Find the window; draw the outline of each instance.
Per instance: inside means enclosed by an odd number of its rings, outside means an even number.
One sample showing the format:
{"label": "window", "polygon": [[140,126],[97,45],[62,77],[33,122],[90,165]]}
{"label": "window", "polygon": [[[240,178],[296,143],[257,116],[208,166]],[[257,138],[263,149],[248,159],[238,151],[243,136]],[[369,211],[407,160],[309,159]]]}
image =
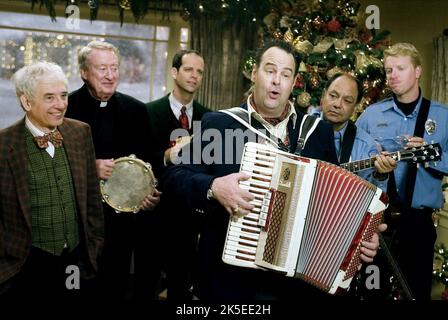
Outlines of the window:
{"label": "window", "polygon": [[[166,70],[168,70],[167,60],[169,47],[178,48],[188,47],[188,28],[180,28],[176,30],[167,23],[167,25],[125,24],[121,27],[119,22],[97,21],[91,22],[85,19],[81,19],[78,27],[74,29],[67,26],[65,18],[58,18],[56,22],[51,22],[48,16],[40,15],[5,12],[0,12],[0,95],[3,99],[2,116],[0,120],[0,128],[4,128],[23,116],[23,112],[16,97],[10,78],[21,67],[35,61],[42,60],[53,61],[61,66],[69,79],[69,92],[75,90],[82,86],[82,81],[79,75],[77,53],[80,48],[92,40],[108,41],[119,48],[121,56],[119,91],[132,96],[144,102],[152,101],[165,95],[167,86]],[[175,44],[170,46],[170,39],[174,39]]]}
{"label": "window", "polygon": [[189,41],[189,29],[187,28],[181,28],[180,37],[180,48],[183,49],[187,49]]}

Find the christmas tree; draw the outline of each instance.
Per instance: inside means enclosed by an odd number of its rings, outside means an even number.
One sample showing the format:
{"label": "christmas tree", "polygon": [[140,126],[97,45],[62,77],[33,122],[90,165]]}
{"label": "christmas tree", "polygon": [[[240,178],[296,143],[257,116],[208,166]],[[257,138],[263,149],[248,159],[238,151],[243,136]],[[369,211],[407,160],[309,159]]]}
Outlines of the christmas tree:
{"label": "christmas tree", "polygon": [[[293,95],[296,105],[302,108],[319,105],[320,98],[327,80],[337,73],[346,72],[354,74],[363,83],[364,93],[363,98],[355,112],[354,118],[358,117],[368,105],[385,97],[389,93],[386,89],[382,60],[384,47],[388,44],[388,31],[378,32],[374,29],[370,30],[365,26],[365,15],[359,10],[360,5],[357,1],[343,0],[284,0],[280,1],[272,1],[272,10],[263,20],[261,37],[263,42],[273,38],[283,39],[293,44],[300,55],[302,60],[299,70],[299,75],[293,91]],[[246,60],[243,73],[249,77],[254,61],[253,56]]]}

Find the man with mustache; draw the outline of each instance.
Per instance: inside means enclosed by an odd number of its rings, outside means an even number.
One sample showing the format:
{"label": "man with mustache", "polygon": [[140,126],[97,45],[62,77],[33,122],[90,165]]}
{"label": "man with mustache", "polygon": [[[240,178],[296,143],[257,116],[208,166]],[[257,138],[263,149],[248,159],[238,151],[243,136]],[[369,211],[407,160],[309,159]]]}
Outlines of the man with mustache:
{"label": "man with mustache", "polygon": [[[165,192],[183,201],[185,206],[202,209],[206,212],[204,226],[200,237],[199,248],[200,252],[199,261],[200,267],[199,298],[212,301],[221,300],[290,299],[302,295],[310,296],[317,295],[321,296],[322,292],[314,292],[312,287],[298,280],[289,278],[276,273],[238,267],[226,264],[221,260],[229,220],[231,216],[248,214],[253,207],[251,202],[255,196],[239,187],[239,182],[250,178],[240,170],[241,151],[244,146],[243,142],[255,138],[249,135],[244,140],[230,133],[244,132],[247,127],[228,114],[214,112],[205,114],[202,121],[202,133],[219,132],[222,142],[219,146],[215,143],[213,163],[202,157],[202,163],[198,164],[190,159],[198,155],[193,153],[185,159],[191,162],[173,166],[167,170],[163,185]],[[296,111],[289,99],[298,73],[298,60],[291,44],[280,40],[275,40],[264,45],[257,53],[251,77],[253,84],[253,92],[240,108],[241,113],[248,114],[248,121],[253,125],[260,124],[271,137],[291,153],[295,153],[298,146],[298,134],[304,116]],[[314,131],[309,132],[310,136],[300,152],[302,156],[338,163],[333,138],[333,130],[329,124],[320,120]],[[361,256],[363,260],[370,262],[378,247],[378,239],[376,234],[371,241],[363,243]],[[210,148],[211,143],[194,138],[191,150],[195,150],[195,143],[201,143],[201,155]]]}
{"label": "man with mustache", "polygon": [[335,140],[335,145],[339,162],[344,163],[368,158],[376,156],[375,164],[375,169],[369,169],[357,172],[360,176],[376,185],[386,192],[388,174],[395,168],[396,164],[395,160],[385,155],[379,154],[379,149],[374,139],[370,136],[362,129],[358,128],[350,119],[362,97],[362,87],[358,80],[351,74],[336,74],[336,75],[329,79],[322,94],[321,103],[322,115],[323,119],[332,124],[334,130]]}

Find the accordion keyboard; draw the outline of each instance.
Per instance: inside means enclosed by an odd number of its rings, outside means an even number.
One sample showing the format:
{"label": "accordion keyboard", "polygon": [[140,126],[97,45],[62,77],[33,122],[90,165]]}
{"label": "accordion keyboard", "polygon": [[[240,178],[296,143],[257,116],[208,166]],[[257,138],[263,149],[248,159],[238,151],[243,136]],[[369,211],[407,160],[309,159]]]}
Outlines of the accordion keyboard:
{"label": "accordion keyboard", "polygon": [[241,165],[241,172],[244,172],[250,176],[248,180],[240,182],[240,187],[250,192],[255,197],[252,202],[254,209],[247,215],[240,217],[233,217],[229,225],[228,237],[223,257],[225,261],[236,265],[256,268],[260,268],[255,263],[256,249],[261,230],[260,221],[266,220],[266,215],[269,204],[269,192],[270,182],[272,178],[276,155],[267,150],[257,150],[254,148],[247,147],[245,151],[245,160]]}

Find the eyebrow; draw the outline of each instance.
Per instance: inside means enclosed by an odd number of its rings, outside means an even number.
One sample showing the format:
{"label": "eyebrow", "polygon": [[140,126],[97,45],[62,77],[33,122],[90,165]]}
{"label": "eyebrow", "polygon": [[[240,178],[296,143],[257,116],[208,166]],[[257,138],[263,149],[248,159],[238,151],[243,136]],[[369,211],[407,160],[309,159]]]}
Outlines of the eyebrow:
{"label": "eyebrow", "polygon": [[[277,67],[277,65],[271,62],[268,62],[264,65],[267,66],[273,66]],[[282,69],[285,70],[292,72],[290,73],[294,73],[293,72],[292,68],[287,67],[287,68]]]}
{"label": "eyebrow", "polygon": [[344,98],[348,98],[355,99],[355,97],[351,95],[344,95],[340,93],[334,89],[330,91],[329,90],[329,94],[335,93],[336,94],[339,96],[342,96]]}
{"label": "eyebrow", "polygon": [[44,93],[44,97],[49,96],[61,94],[68,94],[68,91],[62,91],[64,92],[54,93]]}

